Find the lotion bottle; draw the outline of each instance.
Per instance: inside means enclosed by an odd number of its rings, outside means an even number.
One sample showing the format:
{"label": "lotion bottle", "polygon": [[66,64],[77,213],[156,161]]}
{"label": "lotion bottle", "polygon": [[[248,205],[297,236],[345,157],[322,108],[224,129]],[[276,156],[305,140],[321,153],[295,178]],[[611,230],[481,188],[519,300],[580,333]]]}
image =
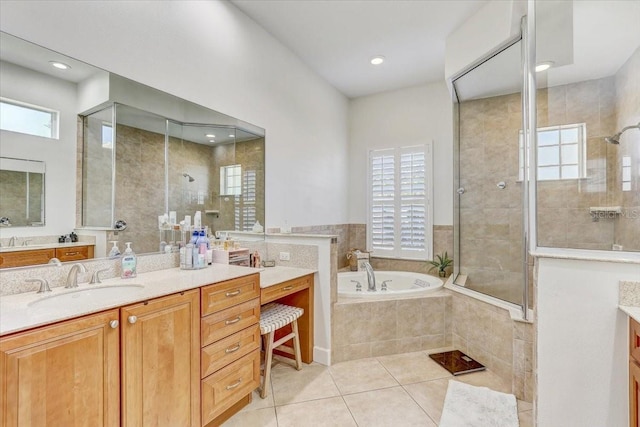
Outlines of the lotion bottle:
{"label": "lotion bottle", "polygon": [[124,252],[121,258],[122,272],[122,278],[133,278],[137,276],[136,270],[137,264],[137,258],[135,254],[131,248],[131,242],[126,242],[127,247]]}

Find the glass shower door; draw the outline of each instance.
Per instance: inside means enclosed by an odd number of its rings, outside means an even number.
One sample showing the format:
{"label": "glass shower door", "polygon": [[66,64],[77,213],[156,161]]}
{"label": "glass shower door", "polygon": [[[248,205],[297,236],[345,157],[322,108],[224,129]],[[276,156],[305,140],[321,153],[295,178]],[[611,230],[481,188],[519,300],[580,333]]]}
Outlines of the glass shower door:
{"label": "glass shower door", "polygon": [[523,305],[524,274],[523,199],[523,180],[522,103],[521,40],[517,40],[454,81],[455,99],[458,124],[457,165],[456,176],[458,192],[455,202],[456,225],[454,229],[456,265],[454,270],[455,284],[518,305]]}

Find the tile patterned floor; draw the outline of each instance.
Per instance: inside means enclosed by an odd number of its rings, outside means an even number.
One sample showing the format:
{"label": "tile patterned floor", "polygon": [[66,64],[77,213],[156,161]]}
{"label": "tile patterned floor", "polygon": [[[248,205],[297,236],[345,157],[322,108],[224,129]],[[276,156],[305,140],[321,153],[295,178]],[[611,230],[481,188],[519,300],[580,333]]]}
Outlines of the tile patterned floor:
{"label": "tile patterned floor", "polygon": [[[318,364],[304,365],[300,372],[283,362],[277,363],[272,370],[272,386],[267,398],[262,400],[255,391],[252,403],[225,423],[223,427],[303,427],[310,426],[359,427],[417,426],[436,427],[440,419],[449,380],[455,378],[430,359],[427,352],[416,352],[344,362],[328,367]],[[455,377],[459,381],[478,386],[486,386],[496,391],[509,392],[510,387],[489,370]],[[518,400],[520,427],[532,427],[532,404]]]}

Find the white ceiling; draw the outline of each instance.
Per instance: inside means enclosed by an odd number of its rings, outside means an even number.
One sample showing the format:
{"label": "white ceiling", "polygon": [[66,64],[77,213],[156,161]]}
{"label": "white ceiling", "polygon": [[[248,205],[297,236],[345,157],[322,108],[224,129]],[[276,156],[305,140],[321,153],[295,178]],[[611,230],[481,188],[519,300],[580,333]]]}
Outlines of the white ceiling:
{"label": "white ceiling", "polygon": [[[488,0],[260,0],[230,0],[240,9],[296,54],[312,69],[344,94],[351,98],[442,80],[444,75],[445,38],[484,5]],[[376,67],[370,64],[370,58],[376,55],[386,56],[385,64]]]}

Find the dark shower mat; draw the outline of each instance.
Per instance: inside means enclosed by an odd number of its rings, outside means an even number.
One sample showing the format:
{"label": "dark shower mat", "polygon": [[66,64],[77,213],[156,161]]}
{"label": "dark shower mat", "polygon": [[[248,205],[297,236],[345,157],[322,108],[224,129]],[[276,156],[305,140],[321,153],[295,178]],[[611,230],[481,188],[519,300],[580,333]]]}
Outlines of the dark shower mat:
{"label": "dark shower mat", "polygon": [[485,370],[485,366],[458,350],[432,354],[428,355],[431,358],[448,371],[455,376],[458,375]]}

